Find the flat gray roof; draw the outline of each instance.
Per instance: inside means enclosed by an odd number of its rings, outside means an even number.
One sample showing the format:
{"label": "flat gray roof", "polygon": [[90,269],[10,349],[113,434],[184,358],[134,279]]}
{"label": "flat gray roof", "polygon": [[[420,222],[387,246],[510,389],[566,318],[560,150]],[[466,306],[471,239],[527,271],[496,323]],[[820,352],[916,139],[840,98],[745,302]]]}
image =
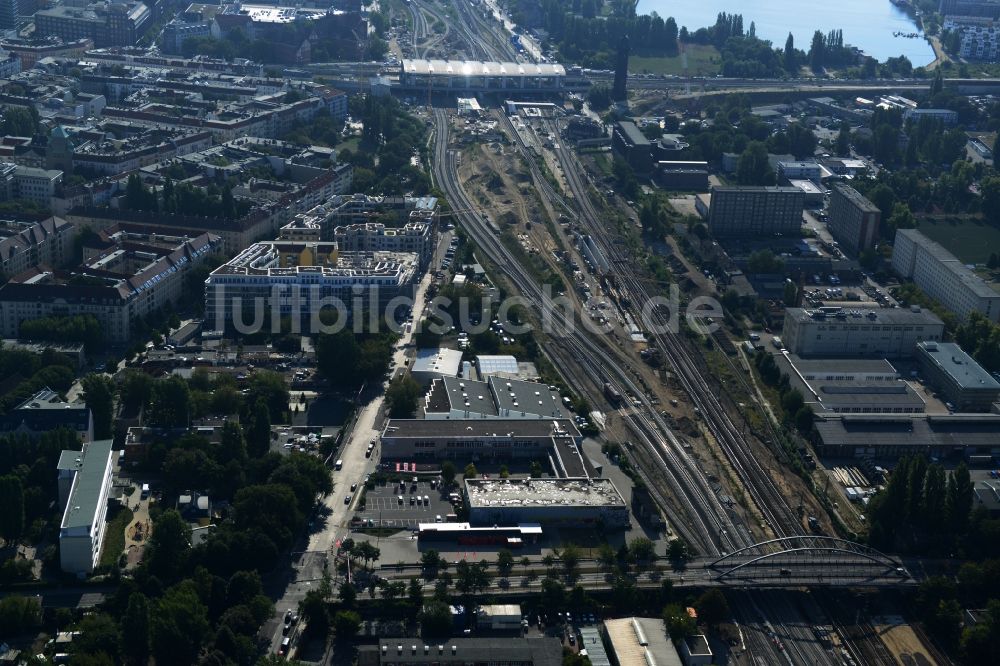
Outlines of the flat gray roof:
{"label": "flat gray roof", "polygon": [[563,406],[560,394],[556,391],[549,389],[547,385],[515,379],[490,376],[488,381],[495,397],[497,409],[556,418],[565,418],[569,416]]}
{"label": "flat gray roof", "polygon": [[932,363],[943,372],[956,384],[963,389],[974,389],[1000,391],[1000,383],[957,344],[927,341],[917,343],[918,354]]}
{"label": "flat gray roof", "polygon": [[879,208],[854,188],[842,182],[835,182],[831,188],[849,200],[863,212],[868,213],[880,212]]}
{"label": "flat gray roof", "polygon": [[489,416],[495,416],[499,414],[490,391],[489,383],[457,378],[453,376],[434,381],[427,403],[427,411],[434,413],[448,412],[452,409],[466,411],[470,414],[481,414]]}
{"label": "flat gray roof", "polygon": [[891,405],[912,408],[921,407],[925,404],[923,399],[907,384],[903,381],[866,383],[862,382],[820,382],[814,387],[821,403],[826,402],[840,404],[850,403],[863,405],[876,404],[883,406]]}
{"label": "flat gray roof", "polygon": [[994,447],[1000,439],[1000,415],[985,414],[965,415],[851,415],[819,416],[814,424],[825,446],[846,446],[865,447],[880,445],[911,447],[916,446],[947,447]]}
{"label": "flat gray roof", "polygon": [[480,438],[491,437],[504,438],[512,436],[517,437],[549,437],[558,434],[564,436],[579,437],[580,433],[570,419],[494,419],[472,418],[468,419],[389,419],[382,436],[397,438]]}
{"label": "flat gray roof", "polygon": [[794,354],[788,354],[788,359],[797,370],[802,373],[839,372],[898,374],[893,365],[887,359],[804,359]]}
{"label": "flat gray roof", "polygon": [[108,466],[112,451],[113,439],[93,441],[84,448],[81,461],[74,479],[61,525],[62,528],[89,527],[93,522],[93,518],[106,499],[102,494],[104,486],[104,473]]}
{"label": "flat gray roof", "polygon": [[845,325],[863,323],[889,325],[943,325],[942,321],[931,311],[923,308],[915,310],[907,308],[867,308],[863,310],[856,310],[844,309],[838,313],[830,312],[825,314],[819,309],[787,308],[785,314],[786,320],[794,320],[804,322],[814,321],[818,323],[841,323]]}

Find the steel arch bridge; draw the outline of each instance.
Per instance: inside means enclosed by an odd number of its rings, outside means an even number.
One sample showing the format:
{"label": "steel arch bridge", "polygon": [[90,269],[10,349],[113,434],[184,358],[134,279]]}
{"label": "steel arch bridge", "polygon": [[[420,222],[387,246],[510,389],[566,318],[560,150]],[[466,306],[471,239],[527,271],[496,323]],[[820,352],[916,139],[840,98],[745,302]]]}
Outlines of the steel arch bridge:
{"label": "steel arch bridge", "polygon": [[730,581],[735,583],[761,579],[832,581],[837,580],[868,580],[892,578],[897,580],[908,577],[899,560],[868,546],[840,538],[814,535],[798,535],[778,538],[751,545],[720,557],[706,565],[720,582]]}

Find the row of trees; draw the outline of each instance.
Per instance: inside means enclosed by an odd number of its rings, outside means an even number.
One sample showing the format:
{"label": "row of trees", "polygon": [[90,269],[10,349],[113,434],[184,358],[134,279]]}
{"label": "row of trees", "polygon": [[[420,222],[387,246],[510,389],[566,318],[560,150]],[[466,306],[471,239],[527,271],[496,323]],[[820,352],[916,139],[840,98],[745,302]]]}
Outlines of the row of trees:
{"label": "row of trees", "polygon": [[252,208],[251,201],[234,199],[231,185],[226,182],[221,184],[211,183],[203,188],[182,182],[175,185],[171,178],[166,178],[161,189],[147,188],[138,174],[132,174],[128,177],[124,199],[126,207],[130,210],[171,213],[230,219],[238,219],[246,215]]}

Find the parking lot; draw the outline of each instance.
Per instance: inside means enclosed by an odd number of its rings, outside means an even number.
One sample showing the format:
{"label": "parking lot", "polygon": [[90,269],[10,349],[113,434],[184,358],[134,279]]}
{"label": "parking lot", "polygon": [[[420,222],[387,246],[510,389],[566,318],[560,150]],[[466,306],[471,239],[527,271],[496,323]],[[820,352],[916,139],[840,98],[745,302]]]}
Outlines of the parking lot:
{"label": "parking lot", "polygon": [[366,493],[366,505],[364,510],[356,512],[356,517],[361,519],[366,527],[414,527],[421,522],[435,522],[439,515],[442,522],[455,511],[453,506],[437,487],[433,487],[430,479],[418,481],[415,485],[410,478],[402,488],[398,482],[389,482],[384,485],[378,485]]}

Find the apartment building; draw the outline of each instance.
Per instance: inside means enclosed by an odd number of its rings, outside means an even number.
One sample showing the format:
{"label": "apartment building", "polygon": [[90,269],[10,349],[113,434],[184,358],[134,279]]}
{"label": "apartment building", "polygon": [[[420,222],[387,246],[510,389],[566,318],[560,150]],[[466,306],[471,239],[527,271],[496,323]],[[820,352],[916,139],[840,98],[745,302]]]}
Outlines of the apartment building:
{"label": "apartment building", "polygon": [[108,341],[116,344],[130,341],[131,323],[180,300],[185,279],[190,269],[222,249],[221,237],[207,233],[194,236],[171,236],[128,225],[120,225],[112,243],[107,249],[95,252],[85,250],[85,261],[72,270],[61,270],[39,265],[14,276],[0,289],[0,327],[3,337],[16,338],[24,320],[56,316],[93,315],[101,323]]}
{"label": "apartment building", "polygon": [[64,572],[82,577],[93,572],[98,565],[106,531],[107,500],[111,489],[115,455],[112,439],[94,441],[85,445],[82,451],[62,451],[57,468],[61,487],[68,482],[68,491],[59,533],[60,566]]}
{"label": "apartment building", "polygon": [[58,170],[37,168],[24,166],[18,166],[13,175],[13,197],[31,201],[46,209],[51,206],[51,201],[63,179],[63,172]]}
{"label": "apartment building", "polygon": [[794,187],[713,187],[708,218],[709,229],[716,237],[743,236],[798,235],[802,226],[805,195],[801,189]]}
{"label": "apartment building", "polygon": [[810,310],[799,308],[787,308],[781,340],[788,351],[802,357],[851,357],[906,358],[915,355],[917,343],[923,341],[942,341],[944,333],[944,323],[930,311],[915,306],[909,309],[848,310],[832,307]]}
{"label": "apartment building", "polygon": [[61,218],[52,217],[37,223],[28,224],[10,223],[0,223],[0,273],[6,276],[16,275],[37,265],[60,266],[69,259],[73,251],[73,243],[76,226]]}
{"label": "apartment building", "polygon": [[958,116],[957,112],[947,109],[919,108],[909,108],[903,113],[904,121],[914,120],[912,121],[917,122],[924,118],[929,118],[942,123],[947,126],[955,125],[958,121]]}
{"label": "apartment building", "polygon": [[980,312],[993,322],[1000,322],[1000,292],[994,289],[943,247],[914,229],[901,229],[896,232],[892,260],[892,268],[901,278],[910,279],[930,297],[936,300],[964,321],[973,312]]}
{"label": "apartment building", "polygon": [[109,3],[96,2],[83,6],[58,5],[50,9],[44,9],[35,13],[35,36],[40,37],[55,36],[67,41],[91,39],[97,47],[118,46],[134,46],[156,20],[145,3],[132,1]]}
{"label": "apartment building", "polygon": [[834,184],[831,189],[828,229],[843,251],[856,256],[874,247],[881,218],[881,210],[851,186],[840,182]]}

